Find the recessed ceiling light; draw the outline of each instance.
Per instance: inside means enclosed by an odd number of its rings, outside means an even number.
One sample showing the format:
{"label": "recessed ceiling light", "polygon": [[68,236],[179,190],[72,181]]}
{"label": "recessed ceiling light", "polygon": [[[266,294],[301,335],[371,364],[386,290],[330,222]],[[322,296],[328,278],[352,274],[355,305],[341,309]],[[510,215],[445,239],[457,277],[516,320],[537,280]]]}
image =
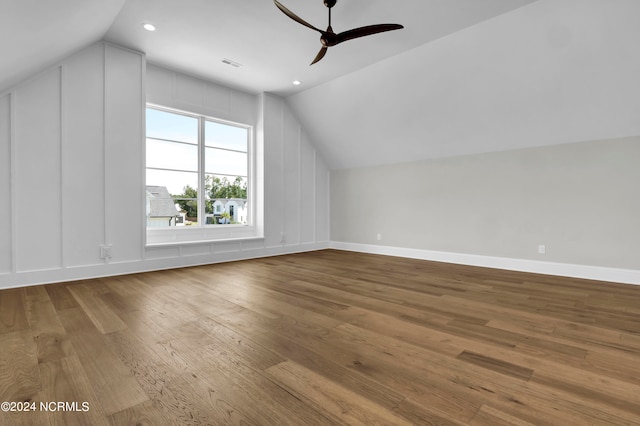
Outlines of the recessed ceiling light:
{"label": "recessed ceiling light", "polygon": [[294,83],[292,84],[297,86],[301,84],[301,81],[297,80],[295,80],[292,82]]}
{"label": "recessed ceiling light", "polygon": [[149,23],[147,23],[143,25],[143,28],[148,31],[152,32],[156,30],[156,27],[153,25]]}

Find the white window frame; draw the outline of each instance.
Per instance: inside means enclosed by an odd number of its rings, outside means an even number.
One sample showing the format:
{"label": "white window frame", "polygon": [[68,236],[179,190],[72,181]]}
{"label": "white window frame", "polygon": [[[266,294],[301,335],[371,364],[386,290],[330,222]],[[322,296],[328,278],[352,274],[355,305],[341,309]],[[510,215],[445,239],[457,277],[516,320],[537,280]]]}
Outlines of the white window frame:
{"label": "white window frame", "polygon": [[[256,139],[254,125],[219,118],[195,112],[182,110],[148,102],[144,109],[150,108],[170,113],[188,116],[198,119],[198,215],[198,225],[161,228],[146,228],[146,246],[159,246],[166,245],[202,243],[220,241],[254,240],[263,238],[257,226],[257,183],[256,172],[257,168],[256,153]],[[206,224],[205,192],[204,192],[206,172],[205,167],[205,156],[204,127],[206,121],[210,121],[247,129],[248,136],[247,147],[247,193],[248,211],[246,224]],[[146,154],[144,155],[145,185],[146,189]],[[144,145],[146,153],[146,121]]]}

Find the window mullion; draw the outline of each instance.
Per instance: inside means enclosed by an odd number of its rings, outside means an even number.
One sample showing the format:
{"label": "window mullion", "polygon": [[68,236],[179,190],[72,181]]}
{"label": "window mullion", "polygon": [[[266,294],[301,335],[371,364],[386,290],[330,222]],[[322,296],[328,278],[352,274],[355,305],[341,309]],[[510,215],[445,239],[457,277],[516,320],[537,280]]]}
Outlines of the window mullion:
{"label": "window mullion", "polygon": [[206,225],[206,211],[205,202],[206,198],[205,179],[205,152],[204,145],[205,135],[204,136],[205,120],[201,116],[199,119],[198,142],[198,158],[199,162],[198,167],[199,188],[198,195],[198,222],[200,227]]}

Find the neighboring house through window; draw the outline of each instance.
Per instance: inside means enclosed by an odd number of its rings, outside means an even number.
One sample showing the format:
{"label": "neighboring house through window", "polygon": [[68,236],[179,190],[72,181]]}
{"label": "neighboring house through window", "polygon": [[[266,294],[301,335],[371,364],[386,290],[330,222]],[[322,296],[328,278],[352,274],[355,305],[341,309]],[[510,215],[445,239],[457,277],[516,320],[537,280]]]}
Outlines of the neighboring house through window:
{"label": "neighboring house through window", "polygon": [[181,214],[166,187],[162,186],[152,186],[146,185],[146,194],[147,206],[146,210],[147,218],[147,227],[169,227],[178,225],[178,218],[182,218]]}

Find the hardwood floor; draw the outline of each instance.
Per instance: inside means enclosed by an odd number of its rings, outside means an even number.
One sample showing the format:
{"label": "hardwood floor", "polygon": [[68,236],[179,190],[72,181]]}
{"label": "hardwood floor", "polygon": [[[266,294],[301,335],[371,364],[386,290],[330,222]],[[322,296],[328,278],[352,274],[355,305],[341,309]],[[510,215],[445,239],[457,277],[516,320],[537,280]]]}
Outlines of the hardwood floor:
{"label": "hardwood floor", "polygon": [[[36,408],[29,412],[0,412],[0,425],[207,425],[211,424],[290,425],[373,424],[466,425],[640,425],[640,287],[461,266],[397,258],[328,250],[316,252],[183,269],[0,291],[0,401],[14,402],[13,408]],[[59,409],[56,402],[69,403]]]}

